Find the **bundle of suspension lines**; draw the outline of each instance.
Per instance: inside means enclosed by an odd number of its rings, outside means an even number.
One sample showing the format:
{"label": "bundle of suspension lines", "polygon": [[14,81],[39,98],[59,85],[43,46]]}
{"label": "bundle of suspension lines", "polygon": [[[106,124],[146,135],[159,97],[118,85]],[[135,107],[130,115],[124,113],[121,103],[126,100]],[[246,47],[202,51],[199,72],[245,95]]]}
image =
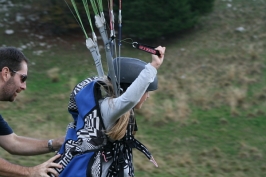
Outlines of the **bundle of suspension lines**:
{"label": "bundle of suspension lines", "polygon": [[[99,77],[104,77],[104,72],[101,60],[101,56],[97,42],[97,37],[94,30],[92,23],[91,14],[89,9],[92,8],[94,15],[95,25],[98,29],[104,44],[105,51],[107,62],[108,69],[110,74],[111,80],[116,96],[119,96],[120,85],[119,80],[120,74],[119,70],[120,66],[113,66],[113,59],[121,56],[121,42],[126,42],[127,39],[123,40],[122,39],[122,0],[119,0],[118,25],[118,53],[117,50],[116,38],[115,27],[115,18],[113,9],[114,5],[113,0],[108,0],[109,22],[109,27],[110,33],[109,38],[107,32],[107,25],[103,9],[103,5],[102,0],[89,0],[91,7],[89,5],[88,0],[82,0],[83,5],[90,25],[92,37],[90,38],[87,33],[83,24],[77,5],[75,0],[71,0],[72,9],[66,0],[65,2],[69,8],[82,30],[85,36],[86,40],[86,46],[90,51],[94,60],[97,71]],[[153,47],[135,42],[132,41],[131,45],[135,48],[152,54],[159,55],[159,52]],[[117,67],[118,76],[115,75],[114,67]],[[119,65],[119,62],[116,64]]]}

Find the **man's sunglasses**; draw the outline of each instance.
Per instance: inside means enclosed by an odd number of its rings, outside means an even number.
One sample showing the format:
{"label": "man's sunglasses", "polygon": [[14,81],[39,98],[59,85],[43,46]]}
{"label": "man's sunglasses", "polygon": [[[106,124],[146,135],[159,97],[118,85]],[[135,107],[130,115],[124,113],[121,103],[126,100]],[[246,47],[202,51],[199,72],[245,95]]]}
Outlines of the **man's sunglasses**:
{"label": "man's sunglasses", "polygon": [[10,68],[9,69],[10,71],[16,74],[19,74],[20,76],[21,82],[24,83],[27,79],[27,75],[18,73],[17,71],[13,70]]}

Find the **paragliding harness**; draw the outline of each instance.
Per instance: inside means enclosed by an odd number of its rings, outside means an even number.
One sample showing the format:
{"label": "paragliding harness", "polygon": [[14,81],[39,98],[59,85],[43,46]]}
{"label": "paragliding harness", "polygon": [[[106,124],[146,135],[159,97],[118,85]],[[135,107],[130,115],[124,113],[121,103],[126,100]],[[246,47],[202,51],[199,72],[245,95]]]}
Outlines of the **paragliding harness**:
{"label": "paragliding harness", "polygon": [[121,140],[111,141],[105,133],[105,127],[102,120],[99,103],[99,99],[103,99],[100,87],[104,87],[107,85],[96,77],[88,78],[76,85],[71,94],[68,109],[74,120],[74,122],[68,125],[65,141],[58,153],[62,155],[56,162],[62,165],[62,169],[55,169],[62,177],[101,177],[102,173],[102,166],[103,160],[106,162],[112,159],[112,162],[108,170],[107,177],[124,177],[124,168],[128,166],[128,175],[134,177],[134,170],[132,162],[133,159],[132,148],[136,148],[145,154],[150,161],[155,161],[146,147],[133,137],[132,132],[136,130],[136,124],[132,110],[126,134]]}
{"label": "paragliding harness", "polygon": [[[82,22],[78,8],[75,0],[71,0],[76,15],[71,11],[83,31],[86,38],[86,46],[90,51],[93,57],[99,78],[95,77],[86,79],[80,83],[76,85],[71,94],[68,109],[74,120],[74,122],[68,125],[65,141],[58,153],[62,156],[55,161],[62,165],[62,169],[55,169],[62,177],[102,177],[103,162],[111,162],[107,173],[107,177],[124,177],[124,168],[128,169],[128,176],[134,177],[134,173],[132,148],[136,148],[145,154],[147,158],[157,166],[155,161],[150,153],[145,146],[135,139],[132,132],[136,130],[136,124],[132,110],[129,122],[125,136],[121,140],[111,141],[106,134],[106,130],[102,119],[99,102],[103,97],[101,91],[101,86],[105,87],[107,85],[99,79],[105,76],[102,65],[100,51],[97,42],[97,38],[93,29],[90,17],[89,6],[86,0],[82,0],[91,28],[92,38],[89,38]],[[109,0],[110,22],[111,38],[107,37],[106,23],[101,0],[92,0],[91,3],[95,16],[95,24],[98,29],[103,41],[107,62],[108,70],[108,77],[110,77],[115,96],[119,96],[120,92],[120,83],[119,79],[120,75],[115,75],[115,71],[121,63],[116,66],[113,65],[113,57],[116,52],[114,25],[113,5],[113,1]],[[131,43],[133,47],[152,54],[158,54],[154,48],[149,49],[149,46],[142,45],[138,43]],[[121,0],[119,2],[119,25],[120,31],[119,36],[119,47],[118,58],[120,58],[121,46],[121,26],[122,21],[121,10]]]}

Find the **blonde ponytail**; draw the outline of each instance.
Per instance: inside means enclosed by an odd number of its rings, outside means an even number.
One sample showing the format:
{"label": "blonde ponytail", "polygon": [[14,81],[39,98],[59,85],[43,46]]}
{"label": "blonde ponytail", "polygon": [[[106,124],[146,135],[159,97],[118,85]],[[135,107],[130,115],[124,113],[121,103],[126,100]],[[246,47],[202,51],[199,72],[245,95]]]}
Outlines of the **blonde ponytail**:
{"label": "blonde ponytail", "polygon": [[[117,120],[115,124],[106,134],[107,135],[113,140],[119,140],[123,138],[125,136],[126,132],[130,117],[130,111],[129,111],[124,114]],[[108,97],[115,98],[115,94],[114,94],[112,85],[110,81],[106,78],[105,77],[104,82],[106,83],[106,87],[105,85],[104,89]],[[112,109],[113,106],[115,106],[112,101],[112,99],[109,99],[109,105]]]}
{"label": "blonde ponytail", "polygon": [[113,140],[118,140],[122,139],[125,135],[126,134],[127,126],[129,122],[130,115],[130,111],[129,111],[123,115],[119,118],[115,124],[106,134]]}

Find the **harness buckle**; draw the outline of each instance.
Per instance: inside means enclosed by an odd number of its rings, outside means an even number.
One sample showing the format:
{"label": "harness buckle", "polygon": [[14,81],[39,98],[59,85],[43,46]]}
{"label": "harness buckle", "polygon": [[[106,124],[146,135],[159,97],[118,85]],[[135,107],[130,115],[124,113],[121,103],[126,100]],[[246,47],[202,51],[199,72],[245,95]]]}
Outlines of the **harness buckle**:
{"label": "harness buckle", "polygon": [[109,162],[108,161],[105,156],[104,151],[103,151],[101,155],[102,155],[105,162]]}
{"label": "harness buckle", "polygon": [[119,158],[118,160],[118,164],[119,162],[120,164],[125,162],[124,158]]}

